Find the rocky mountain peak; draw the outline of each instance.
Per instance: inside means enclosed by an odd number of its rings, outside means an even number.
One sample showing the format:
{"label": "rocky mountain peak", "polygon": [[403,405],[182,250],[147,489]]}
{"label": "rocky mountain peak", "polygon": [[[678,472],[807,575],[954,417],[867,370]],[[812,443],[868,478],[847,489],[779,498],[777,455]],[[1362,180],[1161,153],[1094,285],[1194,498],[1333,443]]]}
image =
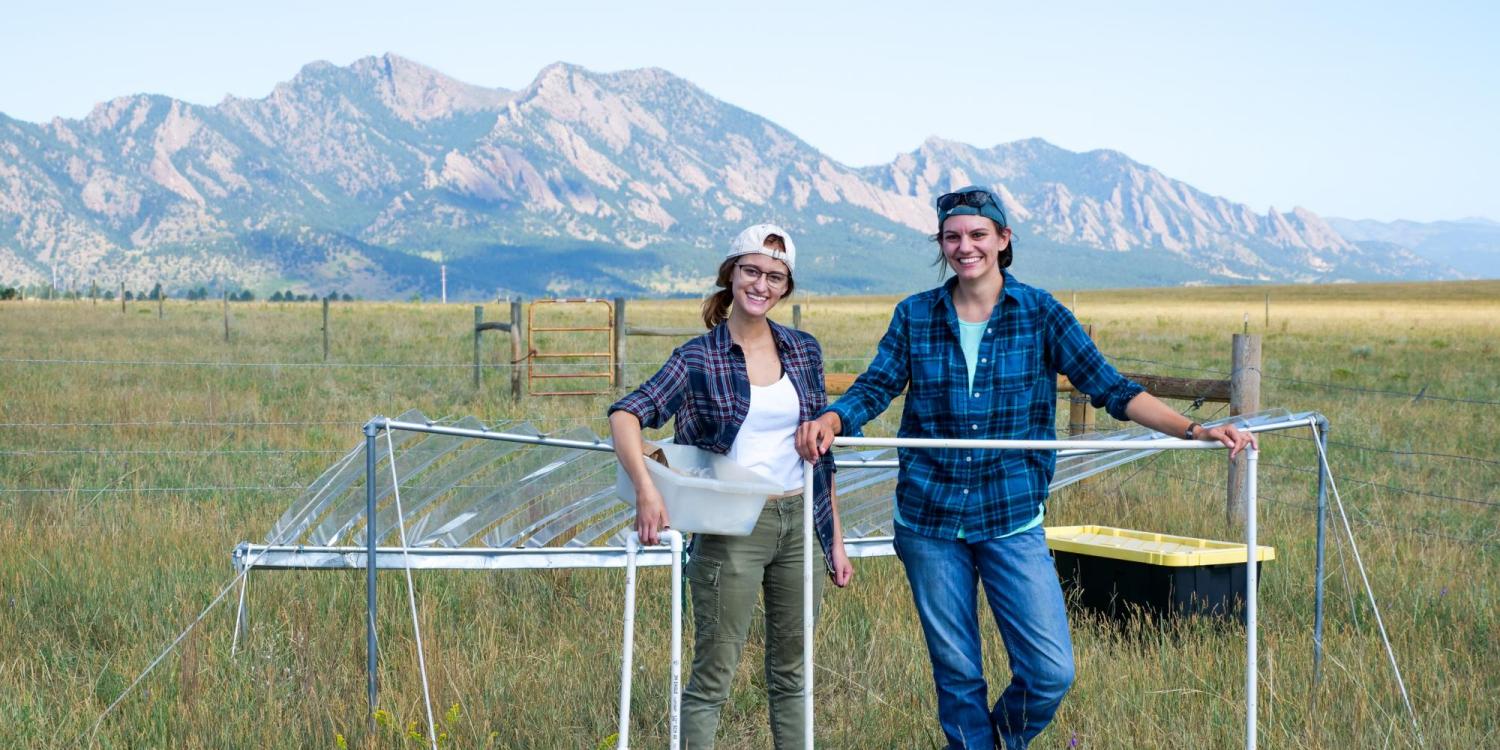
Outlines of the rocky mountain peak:
{"label": "rocky mountain peak", "polygon": [[171,100],[164,97],[145,94],[136,94],[115,98],[97,105],[82,120],[83,128],[88,132],[96,134],[107,131],[126,132],[137,130],[150,120],[153,108],[170,106]]}
{"label": "rocky mountain peak", "polygon": [[409,123],[445,119],[456,113],[488,110],[501,106],[511,93],[503,89],[493,89],[465,83],[396,54],[389,52],[378,57],[361,58],[350,65],[349,70],[371,86],[376,95],[397,116]]}

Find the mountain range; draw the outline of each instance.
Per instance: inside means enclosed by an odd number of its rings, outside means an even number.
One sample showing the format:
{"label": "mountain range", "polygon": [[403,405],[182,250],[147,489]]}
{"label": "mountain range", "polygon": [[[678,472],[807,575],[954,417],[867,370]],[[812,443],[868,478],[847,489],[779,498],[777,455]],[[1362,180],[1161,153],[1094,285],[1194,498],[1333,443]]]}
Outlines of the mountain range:
{"label": "mountain range", "polygon": [[1354,220],[1330,217],[1327,222],[1343,236],[1361,247],[1377,252],[1383,247],[1405,248],[1436,263],[1447,266],[1466,276],[1485,278],[1500,278],[1500,223],[1483,218],[1471,218],[1434,222]]}
{"label": "mountain range", "polygon": [[345,293],[381,298],[437,293],[439,263],[447,265],[450,297],[702,294],[729,238],[748,222],[773,221],[788,227],[799,247],[798,287],[817,293],[888,293],[914,290],[936,283],[933,198],[954,187],[974,183],[992,187],[1002,197],[1016,235],[1015,273],[1030,282],[1064,288],[1215,283],[1308,282],[1455,278],[1494,271],[1415,251],[1423,240],[1358,222],[1334,225],[1304,208],[1263,213],[1203,192],[1111,149],[1077,153],[1035,138],[982,148],[934,137],[885,165],[850,167],[830,158],[783,128],[659,68],[601,74],[561,62],[547,67],[525,88],[514,91],[470,85],[391,53],[343,66],[314,62],[262,99],[228,98],[212,107],[146,94],[101,103],[82,119],[31,123],[0,115],[0,284],[57,282],[66,288],[163,285],[169,291],[198,287]]}

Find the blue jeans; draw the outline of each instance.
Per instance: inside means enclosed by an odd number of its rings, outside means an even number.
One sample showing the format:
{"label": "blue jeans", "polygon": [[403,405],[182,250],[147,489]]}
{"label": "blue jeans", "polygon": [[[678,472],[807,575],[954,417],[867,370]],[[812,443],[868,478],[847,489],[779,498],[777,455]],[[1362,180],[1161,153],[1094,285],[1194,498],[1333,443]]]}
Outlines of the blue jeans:
{"label": "blue jeans", "polygon": [[[1011,537],[974,542],[929,538],[899,524],[895,524],[895,549],[904,566],[929,652],[937,694],[939,719],[950,748],[967,748],[1021,750],[1048,725],[1074,678],[1072,650],[1062,591],[1041,526]],[[1008,655],[1013,677],[999,700],[991,710],[983,671],[977,605],[977,583],[982,583]]]}

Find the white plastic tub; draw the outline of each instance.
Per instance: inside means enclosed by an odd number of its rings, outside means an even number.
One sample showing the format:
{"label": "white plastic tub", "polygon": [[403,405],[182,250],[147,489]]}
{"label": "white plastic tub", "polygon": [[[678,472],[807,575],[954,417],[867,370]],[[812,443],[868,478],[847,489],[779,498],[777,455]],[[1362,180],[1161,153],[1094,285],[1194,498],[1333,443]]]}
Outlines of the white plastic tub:
{"label": "white plastic tub", "polygon": [[[665,502],[670,526],[678,531],[743,536],[752,532],[767,499],[786,491],[775,483],[739,465],[727,457],[694,447],[667,443],[647,442],[648,450],[659,448],[664,451],[670,468],[650,459],[645,460],[648,473]],[[636,501],[635,489],[623,467],[617,467],[616,489],[619,496],[633,506]]]}

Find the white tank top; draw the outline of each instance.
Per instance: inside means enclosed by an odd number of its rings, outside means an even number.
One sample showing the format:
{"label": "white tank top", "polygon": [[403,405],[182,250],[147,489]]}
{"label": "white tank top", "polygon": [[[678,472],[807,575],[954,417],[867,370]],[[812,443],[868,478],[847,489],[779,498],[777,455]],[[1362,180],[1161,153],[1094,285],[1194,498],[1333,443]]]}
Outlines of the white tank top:
{"label": "white tank top", "polygon": [[748,413],[727,455],[737,463],[777,483],[788,491],[800,489],[804,483],[799,456],[795,448],[795,434],[799,425],[800,413],[798,394],[787,376],[783,375],[777,382],[768,386],[750,386],[751,395]]}

